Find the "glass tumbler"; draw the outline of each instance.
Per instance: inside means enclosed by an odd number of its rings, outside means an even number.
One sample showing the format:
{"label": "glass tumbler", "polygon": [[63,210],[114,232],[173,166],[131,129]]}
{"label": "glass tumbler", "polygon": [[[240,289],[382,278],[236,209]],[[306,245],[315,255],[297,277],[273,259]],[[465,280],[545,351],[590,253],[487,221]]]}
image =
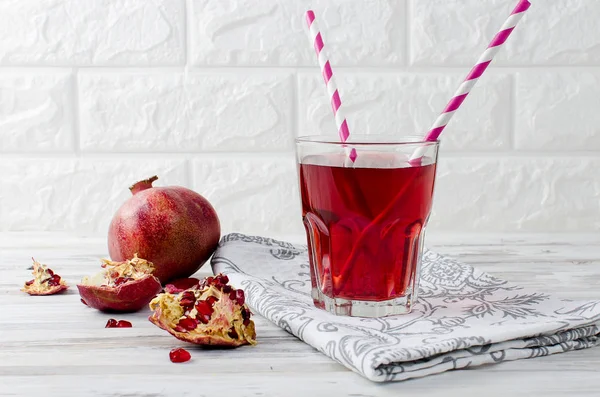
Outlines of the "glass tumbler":
{"label": "glass tumbler", "polygon": [[307,136],[296,138],[296,149],[303,218],[307,238],[313,299],[315,306],[337,315],[365,317],[377,317],[409,313],[417,298],[422,251],[425,231],[432,207],[439,143],[423,141],[421,137],[401,137],[377,135],[351,136],[351,141],[342,144],[338,139],[326,136]]}

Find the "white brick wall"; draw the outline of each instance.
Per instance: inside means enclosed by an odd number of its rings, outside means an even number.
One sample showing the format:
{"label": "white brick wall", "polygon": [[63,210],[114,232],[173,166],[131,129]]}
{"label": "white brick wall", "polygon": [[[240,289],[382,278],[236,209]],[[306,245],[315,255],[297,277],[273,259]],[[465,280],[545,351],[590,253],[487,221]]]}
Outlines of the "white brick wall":
{"label": "white brick wall", "polygon": [[[279,0],[9,0],[0,2],[0,231],[65,231],[88,235],[104,235],[113,212],[129,196],[128,185],[158,172],[160,185],[178,184],[190,187],[211,199],[221,216],[224,232],[236,231],[272,235],[302,233],[292,140],[297,134],[336,133],[314,54],[304,32],[303,10],[313,7],[321,20],[353,131],[373,133],[423,134],[512,8],[516,0],[317,0],[310,2]],[[600,227],[600,29],[600,2],[592,0],[537,1],[443,135],[435,206],[429,230],[464,232],[596,232]]]}

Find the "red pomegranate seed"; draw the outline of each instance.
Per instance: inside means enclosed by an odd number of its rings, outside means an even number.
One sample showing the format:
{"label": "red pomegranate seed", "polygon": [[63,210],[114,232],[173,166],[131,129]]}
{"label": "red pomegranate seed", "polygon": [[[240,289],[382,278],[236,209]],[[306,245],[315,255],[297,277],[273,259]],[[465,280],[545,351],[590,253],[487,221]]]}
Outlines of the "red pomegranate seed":
{"label": "red pomegranate seed", "polygon": [[128,282],[134,279],[130,277],[118,277],[114,282],[115,286],[119,286]]}
{"label": "red pomegranate seed", "polygon": [[187,290],[183,292],[181,296],[181,299],[195,300],[195,294],[191,291]]}
{"label": "red pomegranate seed", "polygon": [[236,296],[235,299],[240,306],[244,305],[245,301],[245,298],[244,291],[239,289],[235,291]]}
{"label": "red pomegranate seed", "polygon": [[192,299],[182,298],[179,303],[181,307],[182,307],[187,310],[191,309],[194,305],[195,301],[195,299]]}
{"label": "red pomegranate seed", "polygon": [[180,299],[179,303],[181,307],[182,307],[186,310],[190,310],[194,305],[196,301],[196,299],[194,293],[190,291],[184,291],[181,298]]}
{"label": "red pomegranate seed", "polygon": [[229,280],[228,276],[221,274],[220,274],[215,278],[222,284],[226,284],[230,281]]}
{"label": "red pomegranate seed", "polygon": [[250,321],[250,312],[244,307],[242,307],[241,312],[242,317],[243,319],[243,323],[245,326],[249,325]]}
{"label": "red pomegranate seed", "polygon": [[210,322],[211,316],[209,315],[203,314],[199,314],[197,317],[199,321],[203,323],[204,324],[208,324],[209,320]]}
{"label": "red pomegranate seed", "polygon": [[182,330],[189,331],[193,330],[197,327],[198,323],[195,319],[188,317],[182,318],[184,319],[179,320],[178,325]]}
{"label": "red pomegranate seed", "polygon": [[53,276],[54,274],[54,272],[50,269],[48,267],[47,272],[50,276]]}
{"label": "red pomegranate seed", "polygon": [[191,354],[186,350],[181,348],[177,348],[172,350],[171,350],[169,354],[170,360],[174,363],[181,363],[189,361],[191,358]]}
{"label": "red pomegranate seed", "polygon": [[213,278],[215,277],[208,277],[207,279],[206,277],[206,281],[205,279],[207,285],[209,285],[213,284],[215,279]]}
{"label": "red pomegranate seed", "polygon": [[106,328],[113,328],[117,327],[118,321],[114,319],[109,319],[106,324],[105,327]]}
{"label": "red pomegranate seed", "polygon": [[47,280],[49,286],[56,286],[60,285],[60,283],[61,277],[55,274],[53,276]]}
{"label": "red pomegranate seed", "polygon": [[81,299],[80,300],[84,305],[88,306],[85,300]]}
{"label": "red pomegranate seed", "polygon": [[33,284],[34,282],[34,280],[33,279],[28,281],[24,284],[27,286],[29,286]]}
{"label": "red pomegranate seed", "polygon": [[239,337],[236,330],[232,327],[230,331],[228,332],[228,336],[233,339],[238,339]]}
{"label": "red pomegranate seed", "polygon": [[128,321],[124,320],[119,320],[116,325],[116,327],[121,328],[130,328],[132,327],[132,323]]}
{"label": "red pomegranate seed", "polygon": [[211,307],[215,304],[214,303],[218,301],[218,298],[214,296],[209,296],[206,300]]}
{"label": "red pomegranate seed", "polygon": [[200,300],[202,301],[198,301],[195,307],[199,314],[206,315],[211,316],[213,312],[213,309],[211,305],[205,300]]}

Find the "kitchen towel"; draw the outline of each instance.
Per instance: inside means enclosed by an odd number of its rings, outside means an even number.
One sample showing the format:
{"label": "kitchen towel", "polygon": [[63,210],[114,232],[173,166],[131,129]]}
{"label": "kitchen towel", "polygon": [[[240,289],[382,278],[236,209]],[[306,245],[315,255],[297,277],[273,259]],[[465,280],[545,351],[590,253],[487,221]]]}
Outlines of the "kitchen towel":
{"label": "kitchen towel", "polygon": [[223,237],[211,263],[214,272],[227,274],[233,285],[244,289],[251,309],[348,368],[375,382],[398,381],[440,373],[447,371],[513,360],[531,358],[592,347],[600,344],[600,301],[575,301],[556,298],[549,294],[529,290],[428,250],[424,251],[418,301],[410,314],[373,319],[336,316],[314,307],[310,292],[311,288],[307,247],[267,238],[233,233]]}

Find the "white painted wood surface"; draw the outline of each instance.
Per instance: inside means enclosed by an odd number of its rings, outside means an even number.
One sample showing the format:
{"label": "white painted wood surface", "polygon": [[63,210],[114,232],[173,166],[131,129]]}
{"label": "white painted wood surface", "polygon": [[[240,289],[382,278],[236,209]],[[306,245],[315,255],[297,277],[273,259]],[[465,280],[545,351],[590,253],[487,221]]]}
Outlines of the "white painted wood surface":
{"label": "white painted wood surface", "polygon": [[[186,345],[146,321],[149,311],[117,316],[100,313],[81,304],[75,285],[82,276],[99,270],[99,259],[108,255],[104,241],[100,239],[53,235],[14,234],[0,236],[0,395],[75,396],[352,396],[545,396],[600,396],[600,352],[599,348],[466,370],[456,371],[400,383],[374,384],[351,372],[259,316],[255,316],[259,345],[231,350],[205,349],[187,345],[194,358],[187,364],[172,364],[167,356],[170,349]],[[600,235],[454,236],[429,236],[427,246],[504,278],[567,298],[600,299]],[[66,294],[47,297],[31,297],[19,291],[23,282],[28,279],[31,256],[51,266],[67,280],[71,287]],[[132,320],[132,329],[104,329],[105,321],[111,317]],[[204,275],[211,270],[206,266],[199,274]]]}

